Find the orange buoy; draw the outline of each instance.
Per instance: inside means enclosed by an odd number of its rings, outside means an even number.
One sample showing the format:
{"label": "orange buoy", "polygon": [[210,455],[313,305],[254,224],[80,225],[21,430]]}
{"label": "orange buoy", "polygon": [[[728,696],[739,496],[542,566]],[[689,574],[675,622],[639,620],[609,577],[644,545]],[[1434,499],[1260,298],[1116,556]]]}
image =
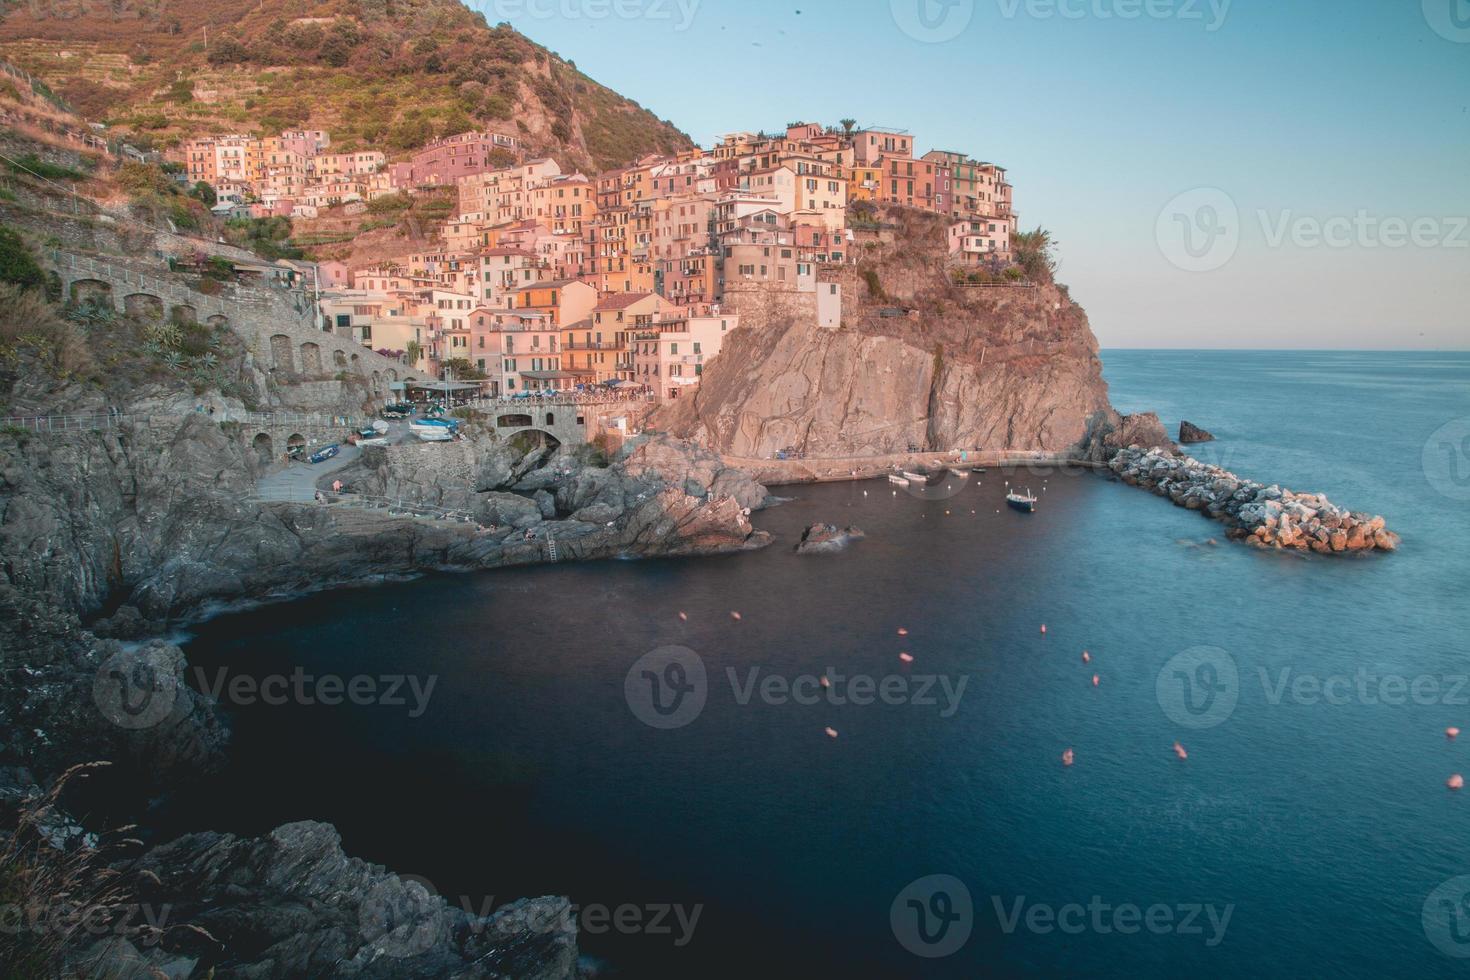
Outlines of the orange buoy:
{"label": "orange buoy", "polygon": [[1462,775],[1458,774],[1453,774],[1447,781],[1447,787],[1452,790],[1458,790],[1464,787],[1464,779]]}
{"label": "orange buoy", "polygon": [[830,688],[830,681],[826,675],[822,675],[820,679],[820,683],[821,687],[826,688]]}
{"label": "orange buoy", "polygon": [[914,659],[912,655],[906,652],[900,652],[899,657],[900,660],[905,663],[912,663]]}
{"label": "orange buoy", "polygon": [[742,619],[741,614],[736,611],[731,611],[730,615],[732,619],[738,621]]}
{"label": "orange buoy", "polygon": [[838,737],[838,732],[833,728],[829,726],[825,728],[825,732],[828,737],[833,738]]}
{"label": "orange buoy", "polygon": [[1177,740],[1173,745],[1173,750],[1178,758],[1183,759],[1187,759],[1188,757],[1187,751],[1183,747]]}
{"label": "orange buoy", "polygon": [[1092,675],[1092,684],[1095,688],[1099,686],[1100,680],[1098,673],[1097,674]]}
{"label": "orange buoy", "polygon": [[1074,754],[1072,749],[1068,748],[1062,753],[1061,760],[1064,766],[1072,766],[1074,759]]}
{"label": "orange buoy", "polygon": [[1456,738],[1460,733],[1460,729],[1457,727],[1449,727],[1445,729],[1445,735],[1450,739]]}
{"label": "orange buoy", "polygon": [[1090,663],[1090,655],[1088,651],[1084,650],[1082,653],[1081,658],[1083,663]]}

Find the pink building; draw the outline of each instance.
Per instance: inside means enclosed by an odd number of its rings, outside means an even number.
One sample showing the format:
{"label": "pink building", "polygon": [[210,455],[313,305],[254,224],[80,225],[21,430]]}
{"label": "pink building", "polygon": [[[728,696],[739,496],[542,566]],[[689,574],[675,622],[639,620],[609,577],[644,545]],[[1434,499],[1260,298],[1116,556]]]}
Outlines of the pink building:
{"label": "pink building", "polygon": [[699,384],[705,366],[719,354],[728,332],[738,327],[739,317],[731,315],[692,315],[681,309],[663,313],[651,327],[634,333],[631,339],[633,373],[631,380],[648,386],[661,401],[690,394]]}
{"label": "pink building", "polygon": [[408,165],[395,165],[394,173],[403,177],[402,186],[416,186],[432,184],[451,184],[464,177],[487,172],[504,164],[495,161],[492,155],[499,151],[517,152],[521,148],[520,140],[511,136],[490,132],[465,132],[430,142],[422,149],[413,154]]}

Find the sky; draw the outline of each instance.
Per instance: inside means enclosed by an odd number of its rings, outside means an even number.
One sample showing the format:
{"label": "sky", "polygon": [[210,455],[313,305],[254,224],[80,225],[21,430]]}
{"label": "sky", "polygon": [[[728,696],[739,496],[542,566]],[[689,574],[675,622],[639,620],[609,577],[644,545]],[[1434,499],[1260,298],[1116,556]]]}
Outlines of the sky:
{"label": "sky", "polygon": [[1106,347],[1470,348],[1470,0],[470,0],[493,23],[506,22],[709,146],[722,132],[780,128],[793,119],[835,124],[840,118],[911,131],[918,149],[955,149],[1008,167],[1022,228],[1045,227],[1059,244],[1060,279],[1087,311],[1100,342]]}

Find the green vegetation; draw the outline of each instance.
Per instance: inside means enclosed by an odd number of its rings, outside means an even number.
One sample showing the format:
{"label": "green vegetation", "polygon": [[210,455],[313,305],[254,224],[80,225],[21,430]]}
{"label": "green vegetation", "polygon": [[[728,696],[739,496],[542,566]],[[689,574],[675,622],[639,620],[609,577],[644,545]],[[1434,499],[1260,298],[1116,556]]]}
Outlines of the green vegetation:
{"label": "green vegetation", "polygon": [[237,247],[246,248],[265,259],[297,259],[303,256],[302,250],[291,240],[292,226],[290,219],[281,216],[262,218],[238,217],[225,221],[224,236],[227,242]]}
{"label": "green vegetation", "polygon": [[15,230],[0,224],[0,282],[11,284],[23,289],[44,289],[48,279],[24,241]]}
{"label": "green vegetation", "polygon": [[451,377],[456,380],[483,380],[486,374],[465,357],[447,359],[442,363],[447,377]]}
{"label": "green vegetation", "polygon": [[873,299],[880,301],[886,301],[888,296],[882,285],[876,270],[872,268],[863,268],[859,273],[867,287],[869,296]]}
{"label": "green vegetation", "polygon": [[1012,247],[1016,262],[1027,278],[1034,282],[1053,282],[1056,266],[1053,251],[1056,244],[1048,231],[1038,227],[1030,232],[1016,232],[1012,238]]}
{"label": "green vegetation", "polygon": [[5,167],[14,174],[29,174],[51,180],[81,181],[89,176],[80,170],[42,159],[32,153],[27,153],[13,160],[5,160]]}

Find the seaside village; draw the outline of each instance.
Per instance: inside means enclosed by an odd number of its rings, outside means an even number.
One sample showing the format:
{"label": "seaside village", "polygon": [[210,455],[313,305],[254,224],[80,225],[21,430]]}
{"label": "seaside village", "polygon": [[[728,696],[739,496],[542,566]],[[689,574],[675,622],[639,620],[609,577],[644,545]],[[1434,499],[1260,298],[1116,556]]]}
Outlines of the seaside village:
{"label": "seaside village", "polygon": [[832,272],[848,259],[863,202],[904,205],[948,217],[948,249],[955,266],[1000,269],[1009,263],[1016,218],[1005,168],[937,148],[918,155],[914,136],[902,129],[854,128],[849,120],[843,128],[797,123],[776,134],[730,133],[711,148],[644,158],[625,168],[594,175],[564,172],[555,159],[532,157],[514,135],[471,131],[436,141],[391,165],[380,151],[335,152],[325,131],[292,131],[273,137],[218,136],[187,141],[174,152],[191,183],[204,181],[216,189],[218,214],[304,218],[373,213],[374,202],[394,195],[451,194],[456,205],[431,248],[360,263],[320,262],[314,270],[322,328],[398,359],[437,381],[440,395],[501,398],[604,387],[661,400],[688,396],[754,297],[783,297],[826,328],[841,325],[841,282]]}

